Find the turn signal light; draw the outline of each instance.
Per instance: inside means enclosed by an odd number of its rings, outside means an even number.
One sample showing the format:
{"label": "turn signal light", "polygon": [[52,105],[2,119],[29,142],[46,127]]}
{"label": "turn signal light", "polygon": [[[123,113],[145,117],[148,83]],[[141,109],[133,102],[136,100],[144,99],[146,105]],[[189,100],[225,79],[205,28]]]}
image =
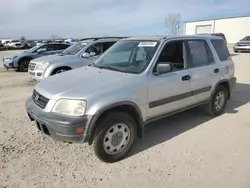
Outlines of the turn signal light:
{"label": "turn signal light", "polygon": [[76,130],[77,135],[78,134],[82,134],[84,132],[84,128],[82,127],[77,127]]}

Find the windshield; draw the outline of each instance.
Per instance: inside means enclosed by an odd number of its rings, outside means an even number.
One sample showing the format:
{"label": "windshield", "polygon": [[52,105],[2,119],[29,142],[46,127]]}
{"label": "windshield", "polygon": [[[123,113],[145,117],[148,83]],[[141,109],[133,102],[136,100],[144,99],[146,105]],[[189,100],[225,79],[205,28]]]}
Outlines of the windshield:
{"label": "windshield", "polygon": [[35,46],[27,50],[24,51],[28,52],[32,52],[36,50],[36,49],[40,47],[41,46]]}
{"label": "windshield", "polygon": [[250,40],[250,36],[247,36],[242,39],[243,40]]}
{"label": "windshield", "polygon": [[112,70],[130,73],[138,74],[145,70],[155,53],[159,45],[159,42],[155,41],[118,41],[117,43],[112,46],[109,50],[95,62],[94,66],[101,68],[111,69]]}
{"label": "windshield", "polygon": [[89,43],[84,42],[80,42],[78,43],[77,43],[69,47],[62,52],[62,54],[71,55],[75,55],[77,53],[87,45]]}
{"label": "windshield", "polygon": [[18,40],[12,40],[12,43],[20,42]]}

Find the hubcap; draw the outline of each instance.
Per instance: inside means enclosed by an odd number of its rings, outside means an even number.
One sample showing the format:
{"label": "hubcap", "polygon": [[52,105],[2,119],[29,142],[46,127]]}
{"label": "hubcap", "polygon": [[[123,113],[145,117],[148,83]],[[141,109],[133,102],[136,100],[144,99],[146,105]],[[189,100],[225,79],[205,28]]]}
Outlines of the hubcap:
{"label": "hubcap", "polygon": [[56,74],[63,73],[61,72],[66,72],[66,70],[65,69],[61,69],[57,71]]}
{"label": "hubcap", "polygon": [[216,96],[215,103],[215,109],[218,111],[222,108],[225,102],[225,94],[223,92],[219,92]]}
{"label": "hubcap", "polygon": [[24,62],[20,64],[21,71],[22,70],[26,70],[24,69],[28,68],[29,61],[22,61]]}
{"label": "hubcap", "polygon": [[107,132],[104,137],[103,144],[104,150],[109,154],[110,154],[114,155],[122,152],[128,146],[130,138],[130,130],[126,124],[119,123],[112,126]]}

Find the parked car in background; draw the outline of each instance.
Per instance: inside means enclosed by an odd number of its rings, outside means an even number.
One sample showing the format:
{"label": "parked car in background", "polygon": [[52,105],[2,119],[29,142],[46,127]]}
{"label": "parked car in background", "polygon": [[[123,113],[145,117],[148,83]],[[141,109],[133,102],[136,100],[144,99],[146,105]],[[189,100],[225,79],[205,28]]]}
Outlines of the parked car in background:
{"label": "parked car in background", "polygon": [[87,39],[72,45],[68,48],[59,54],[38,58],[31,61],[29,66],[28,73],[30,77],[39,81],[44,79],[49,76],[64,72],[91,64],[95,60],[104,52],[121,38],[114,37],[116,38],[110,37],[102,37],[100,38],[89,38]]}
{"label": "parked car in background", "polygon": [[36,46],[36,45],[35,41],[29,40],[28,40],[23,43],[25,43],[24,46],[25,49],[29,49],[35,46]]}
{"label": "parked car in background", "polygon": [[1,42],[6,48],[7,44],[13,39],[2,39]]}
{"label": "parked car in background", "polygon": [[1,51],[4,50],[4,46],[0,40],[0,49]]}
{"label": "parked car in background", "polygon": [[71,44],[71,45],[76,43],[77,41],[74,39],[70,38],[68,39],[67,39],[63,42],[67,43]]}
{"label": "parked car in background", "polygon": [[50,44],[45,44],[38,46],[36,46],[28,50],[26,50],[24,51],[19,54],[17,54],[9,56],[5,56],[3,59],[3,64],[6,69],[13,68],[13,69],[17,69],[20,71],[27,71],[28,69],[29,62],[33,59],[44,56],[52,55],[58,53],[62,52],[62,51],[70,46],[69,44],[63,43],[48,43]]}
{"label": "parked car in background", "polygon": [[65,41],[62,39],[55,39],[54,41],[59,43],[63,43]]}
{"label": "parked car in background", "polygon": [[22,49],[23,48],[23,44],[18,40],[12,40],[7,44],[7,48],[10,49]]}
{"label": "parked car in background", "polygon": [[36,125],[39,130],[55,139],[70,142],[87,142],[93,145],[96,156],[104,162],[115,162],[124,158],[132,147],[137,136],[141,137],[146,124],[191,108],[203,105],[211,116],[217,116],[222,114],[236,82],[234,65],[224,40],[220,37],[208,35],[210,36],[157,36],[135,37],[120,40],[108,50],[90,66],[81,68],[47,78],[36,85],[32,96],[27,100],[26,109],[30,119],[36,121]]}
{"label": "parked car in background", "polygon": [[235,53],[240,52],[250,52],[250,36],[247,36],[245,37],[235,44],[233,48]]}
{"label": "parked car in background", "polygon": [[5,50],[9,49],[8,48],[8,43],[11,41],[5,41],[1,44],[3,44]]}
{"label": "parked car in background", "polygon": [[44,44],[44,41],[42,40],[37,40],[39,41],[35,41],[36,46],[40,46],[40,45]]}

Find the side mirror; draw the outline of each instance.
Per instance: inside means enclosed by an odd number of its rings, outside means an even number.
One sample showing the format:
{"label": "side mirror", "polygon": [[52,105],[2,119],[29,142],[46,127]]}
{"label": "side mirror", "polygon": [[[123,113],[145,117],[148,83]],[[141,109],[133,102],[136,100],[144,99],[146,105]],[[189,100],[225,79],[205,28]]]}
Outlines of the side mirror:
{"label": "side mirror", "polygon": [[157,73],[156,71],[157,75],[158,75],[166,73],[171,72],[173,69],[170,63],[167,63],[159,62],[157,66],[157,71],[156,69]]}
{"label": "side mirror", "polygon": [[90,56],[90,54],[85,52],[85,53],[82,54],[82,58],[89,58]]}

